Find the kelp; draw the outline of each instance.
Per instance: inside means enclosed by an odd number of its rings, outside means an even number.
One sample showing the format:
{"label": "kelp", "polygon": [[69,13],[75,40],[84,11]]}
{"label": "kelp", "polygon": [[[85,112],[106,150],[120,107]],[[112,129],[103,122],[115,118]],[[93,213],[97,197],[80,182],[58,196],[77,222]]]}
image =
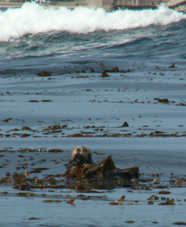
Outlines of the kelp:
{"label": "kelp", "polygon": [[170,199],[169,201],[169,199],[165,202],[160,203],[157,205],[175,205],[174,200],[175,199]]}
{"label": "kelp", "polygon": [[108,204],[113,205],[123,205],[123,203],[125,200],[125,195],[123,196],[118,200],[116,200],[115,202],[111,202]]}
{"label": "kelp", "polygon": [[63,176],[77,180],[84,180],[93,179],[98,181],[103,179],[112,180],[120,180],[125,179],[129,180],[133,177],[139,178],[139,169],[138,167],[134,167],[125,169],[120,169],[116,168],[111,156],[110,154],[106,159],[97,164],[87,164],[87,163],[80,165],[72,165],[68,166],[68,168],[66,172]]}

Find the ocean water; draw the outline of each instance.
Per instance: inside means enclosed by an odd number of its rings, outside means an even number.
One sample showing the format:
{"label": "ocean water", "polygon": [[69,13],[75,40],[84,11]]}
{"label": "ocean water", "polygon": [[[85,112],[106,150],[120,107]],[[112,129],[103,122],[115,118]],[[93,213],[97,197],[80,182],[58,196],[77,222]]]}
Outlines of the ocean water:
{"label": "ocean water", "polygon": [[61,6],[59,9],[50,8],[46,9],[38,4],[30,3],[25,3],[21,8],[15,9],[8,9],[5,11],[0,11],[0,59],[6,64],[15,62],[19,65],[26,64],[23,60],[28,59],[30,65],[44,64],[43,62],[48,60],[55,65],[67,61],[93,60],[92,61],[108,59],[120,61],[136,61],[141,60],[147,62],[150,60],[166,60],[171,58],[178,61],[184,61],[185,57],[185,31],[186,15],[168,8],[164,4],[155,10],[150,9],[137,11],[133,10],[119,10],[111,12],[106,12],[102,9],[89,9],[81,7],[71,10]]}
{"label": "ocean water", "polygon": [[[73,10],[62,7],[58,9],[44,7],[34,3],[25,3],[21,8],[13,9],[1,9],[0,14],[0,149],[0,199],[2,208],[0,214],[0,225],[5,226],[105,226],[153,226],[158,223],[162,226],[174,226],[175,221],[185,223],[186,195],[186,150],[186,42],[186,15],[162,5],[158,9],[134,10],[121,10],[106,12],[102,9],[88,9],[79,7]],[[84,145],[91,149],[94,162],[98,163],[111,154],[117,168],[128,168],[132,166],[138,166],[142,177],[142,189],[122,188],[115,188],[111,190],[97,190],[97,192],[86,192],[68,188],[45,189],[33,188],[24,195],[19,193],[26,192],[12,187],[15,182],[6,181],[6,177],[14,174],[29,171],[29,177],[35,179],[58,174],[63,174],[66,169],[65,165],[69,159],[71,149],[77,145]],[[175,205],[165,206],[157,205],[165,199],[158,194],[160,190],[166,190],[171,193],[163,196],[175,200]],[[126,200],[123,205],[111,206],[109,202],[117,200],[126,194]],[[46,168],[40,173],[30,173],[35,168]],[[149,206],[149,198],[154,195],[159,197]],[[63,149],[62,153],[50,153],[49,149]],[[60,200],[60,203],[45,203],[44,199],[55,200]],[[73,205],[66,203],[69,198],[77,198]],[[38,76],[41,71],[46,71],[51,74],[47,76]],[[103,71],[107,71],[108,77],[103,77]],[[125,120],[129,126],[123,127]],[[143,190],[144,184],[149,190]],[[88,198],[81,199],[82,194]],[[64,183],[65,179],[58,178]],[[36,193],[32,197],[31,192]]]}

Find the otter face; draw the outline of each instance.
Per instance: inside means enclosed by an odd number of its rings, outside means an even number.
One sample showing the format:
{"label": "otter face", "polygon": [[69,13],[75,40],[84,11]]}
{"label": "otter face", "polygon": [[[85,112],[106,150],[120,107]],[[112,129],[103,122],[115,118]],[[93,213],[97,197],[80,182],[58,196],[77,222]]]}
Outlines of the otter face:
{"label": "otter face", "polygon": [[91,153],[89,149],[89,148],[82,146],[77,146],[73,148],[71,152],[70,161],[70,163],[81,164],[88,163],[92,163]]}

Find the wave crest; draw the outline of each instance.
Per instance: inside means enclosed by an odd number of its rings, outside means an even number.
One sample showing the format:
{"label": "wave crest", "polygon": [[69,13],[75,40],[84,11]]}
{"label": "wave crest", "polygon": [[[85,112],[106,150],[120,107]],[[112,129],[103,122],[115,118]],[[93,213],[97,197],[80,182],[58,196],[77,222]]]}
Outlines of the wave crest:
{"label": "wave crest", "polygon": [[64,31],[76,33],[86,33],[93,32],[97,30],[102,30],[106,31],[113,30],[120,30],[131,29],[141,27],[146,27],[152,25],[166,25],[171,23],[178,22],[186,19],[186,15],[183,14],[170,9],[164,5],[161,5],[158,9],[154,10],[151,9],[138,11],[128,10],[119,10],[111,12],[106,12],[101,8],[95,9],[91,9],[80,7],[78,7],[73,10],[68,9],[65,7],[60,7],[59,9],[49,8],[45,8],[35,3],[27,3],[29,2],[23,4],[22,8],[13,9],[9,9],[3,12],[0,11],[0,42],[8,41],[12,38],[19,38],[27,34],[37,34],[42,32],[59,31]]}

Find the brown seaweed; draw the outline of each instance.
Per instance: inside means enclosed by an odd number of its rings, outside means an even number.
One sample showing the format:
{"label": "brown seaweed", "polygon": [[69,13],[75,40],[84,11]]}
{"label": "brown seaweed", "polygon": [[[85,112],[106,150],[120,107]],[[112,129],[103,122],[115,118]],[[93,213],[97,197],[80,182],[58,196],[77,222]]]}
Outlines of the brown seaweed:
{"label": "brown seaweed", "polygon": [[105,78],[106,77],[110,77],[110,75],[105,71],[104,71],[101,76],[101,77]]}
{"label": "brown seaweed", "polygon": [[186,222],[179,221],[177,222],[172,223],[175,225],[186,225]]}
{"label": "brown seaweed", "polygon": [[74,185],[73,183],[69,185],[69,187],[79,189],[79,190],[91,188],[109,188],[114,186],[112,185],[131,186],[132,182],[130,182],[131,178],[134,177],[138,178],[139,176],[139,169],[138,167],[134,167],[125,169],[120,169],[116,168],[111,156],[111,155],[99,163],[98,164],[94,164],[90,163],[90,164],[85,163],[81,165],[70,165],[67,170],[65,174],[62,176],[66,176],[68,180],[69,179],[74,179]]}
{"label": "brown seaweed", "polygon": [[46,71],[42,71],[36,74],[39,76],[42,77],[52,76],[50,75],[52,74]]}
{"label": "brown seaweed", "polygon": [[165,103],[169,103],[169,100],[166,98],[161,98],[163,99],[159,98],[155,98],[153,99],[159,101],[157,102]]}
{"label": "brown seaweed", "polygon": [[71,199],[66,202],[67,204],[71,204],[74,205],[74,203],[73,203],[76,199],[77,198],[73,198]]}
{"label": "brown seaweed", "polygon": [[169,201],[169,199],[165,202],[160,203],[157,205],[175,205],[174,200],[175,199],[170,199]]}
{"label": "brown seaweed", "polygon": [[123,203],[125,200],[125,195],[123,196],[118,200],[116,200],[115,202],[111,202],[108,204],[113,205],[123,205]]}

